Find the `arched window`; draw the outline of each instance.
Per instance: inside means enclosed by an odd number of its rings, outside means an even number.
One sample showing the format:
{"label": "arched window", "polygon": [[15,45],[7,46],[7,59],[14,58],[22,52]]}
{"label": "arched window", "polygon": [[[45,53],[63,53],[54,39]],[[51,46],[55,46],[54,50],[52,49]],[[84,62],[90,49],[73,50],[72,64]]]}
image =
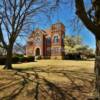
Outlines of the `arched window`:
{"label": "arched window", "polygon": [[59,41],[58,37],[59,36],[54,36],[54,43],[58,43],[58,39]]}

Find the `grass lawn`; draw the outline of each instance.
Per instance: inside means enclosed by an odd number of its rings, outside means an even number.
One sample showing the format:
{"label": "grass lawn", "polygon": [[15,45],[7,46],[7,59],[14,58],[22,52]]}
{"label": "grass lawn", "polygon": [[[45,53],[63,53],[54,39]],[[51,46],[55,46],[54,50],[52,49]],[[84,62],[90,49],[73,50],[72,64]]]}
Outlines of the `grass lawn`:
{"label": "grass lawn", "polygon": [[86,69],[86,71],[88,71],[92,72],[94,67],[94,61],[79,61],[75,60],[77,61],[71,60],[37,60],[39,61],[28,63],[18,64],[14,64],[13,67],[16,68],[23,68],[24,69],[37,67],[44,68],[49,68],[54,67],[52,68],[56,68],[60,69],[58,68],[63,69],[63,68],[66,69],[73,70],[77,70],[81,69],[83,71],[82,69]]}
{"label": "grass lawn", "polygon": [[1,65],[0,67],[0,100],[86,100],[91,97],[93,96],[94,90],[94,81],[95,77],[94,72],[94,61],[81,61],[63,60],[39,60],[39,61],[28,63],[18,64],[14,64],[13,67],[16,70],[3,70]]}

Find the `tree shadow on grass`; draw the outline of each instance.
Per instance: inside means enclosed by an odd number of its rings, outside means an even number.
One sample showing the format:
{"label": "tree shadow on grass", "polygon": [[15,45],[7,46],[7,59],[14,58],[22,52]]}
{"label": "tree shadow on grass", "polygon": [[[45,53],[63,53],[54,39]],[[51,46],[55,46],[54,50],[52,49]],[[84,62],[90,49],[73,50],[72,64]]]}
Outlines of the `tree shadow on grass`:
{"label": "tree shadow on grass", "polygon": [[[10,88],[14,88],[10,93],[5,95],[1,97],[0,96],[0,100],[16,100],[17,97],[21,98],[19,96],[19,95],[21,96],[23,90],[26,91],[23,89],[27,88],[27,86],[30,82],[36,84],[31,86],[32,88],[33,89],[27,92],[30,92],[26,94],[32,94],[30,95],[25,95],[27,98],[27,96],[31,96],[35,99],[28,99],[31,100],[88,100],[89,94],[93,92],[94,82],[94,74],[92,73],[82,72],[76,71],[62,70],[48,69],[42,69],[38,67],[39,68],[35,67],[37,68],[27,69],[14,69],[15,72],[13,77],[17,76],[19,77],[19,81],[18,78],[16,81],[16,78],[12,80],[8,83],[7,83],[3,86],[0,87],[0,92],[3,92],[5,89],[7,93],[9,89]],[[67,84],[67,82],[63,83],[64,82],[58,83],[60,82],[53,82],[49,80],[44,77],[39,75],[40,72],[48,73],[52,73],[56,75],[60,74],[64,77],[65,77],[70,80],[70,84]],[[14,87],[15,85],[19,85],[18,86]],[[11,83],[14,81],[15,81],[15,83]],[[9,78],[9,75],[8,76]]]}
{"label": "tree shadow on grass", "polygon": [[[9,92],[8,90],[11,88],[13,88],[15,89],[11,89],[13,90],[7,95],[3,95],[5,96],[0,97],[0,100],[12,100],[18,96],[25,87],[27,83],[25,80],[26,80],[25,77],[22,76],[22,79],[24,80],[17,80],[17,83],[16,80],[16,79],[11,81],[11,82],[8,83],[1,87],[0,88],[0,92],[4,91],[5,90],[6,90],[5,94]],[[15,83],[12,82],[14,82],[15,80]],[[18,85],[19,86],[17,86],[17,85]],[[16,86],[16,87],[15,87],[15,86]]]}

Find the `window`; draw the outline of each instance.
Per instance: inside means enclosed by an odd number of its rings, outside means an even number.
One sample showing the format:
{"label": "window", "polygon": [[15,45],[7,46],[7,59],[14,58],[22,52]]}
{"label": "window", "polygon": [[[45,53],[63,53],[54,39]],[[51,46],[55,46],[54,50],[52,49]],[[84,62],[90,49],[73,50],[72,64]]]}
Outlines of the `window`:
{"label": "window", "polygon": [[37,32],[36,31],[35,36],[40,36],[40,34],[41,33]]}
{"label": "window", "polygon": [[57,29],[60,29],[61,28],[61,24],[58,24],[57,27]]}
{"label": "window", "polygon": [[48,36],[47,41],[46,39],[48,46],[51,42],[51,38],[49,37]]}
{"label": "window", "polygon": [[35,45],[40,45],[41,43],[41,38],[40,37],[36,37],[33,42],[34,42]]}
{"label": "window", "polygon": [[58,43],[58,36],[54,36],[54,43]]}

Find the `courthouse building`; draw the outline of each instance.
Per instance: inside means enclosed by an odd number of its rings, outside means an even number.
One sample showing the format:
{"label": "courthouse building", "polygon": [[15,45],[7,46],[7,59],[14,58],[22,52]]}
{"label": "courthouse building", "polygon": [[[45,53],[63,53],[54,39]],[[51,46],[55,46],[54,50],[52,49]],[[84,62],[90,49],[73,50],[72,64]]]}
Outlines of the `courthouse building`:
{"label": "courthouse building", "polygon": [[38,28],[39,29],[36,29],[32,32],[28,38],[26,49],[26,55],[29,56],[41,56],[41,58],[56,59],[63,59],[64,57],[64,43],[65,29],[64,25],[60,22],[56,22],[58,23],[53,24],[50,28],[46,30],[42,30]]}

